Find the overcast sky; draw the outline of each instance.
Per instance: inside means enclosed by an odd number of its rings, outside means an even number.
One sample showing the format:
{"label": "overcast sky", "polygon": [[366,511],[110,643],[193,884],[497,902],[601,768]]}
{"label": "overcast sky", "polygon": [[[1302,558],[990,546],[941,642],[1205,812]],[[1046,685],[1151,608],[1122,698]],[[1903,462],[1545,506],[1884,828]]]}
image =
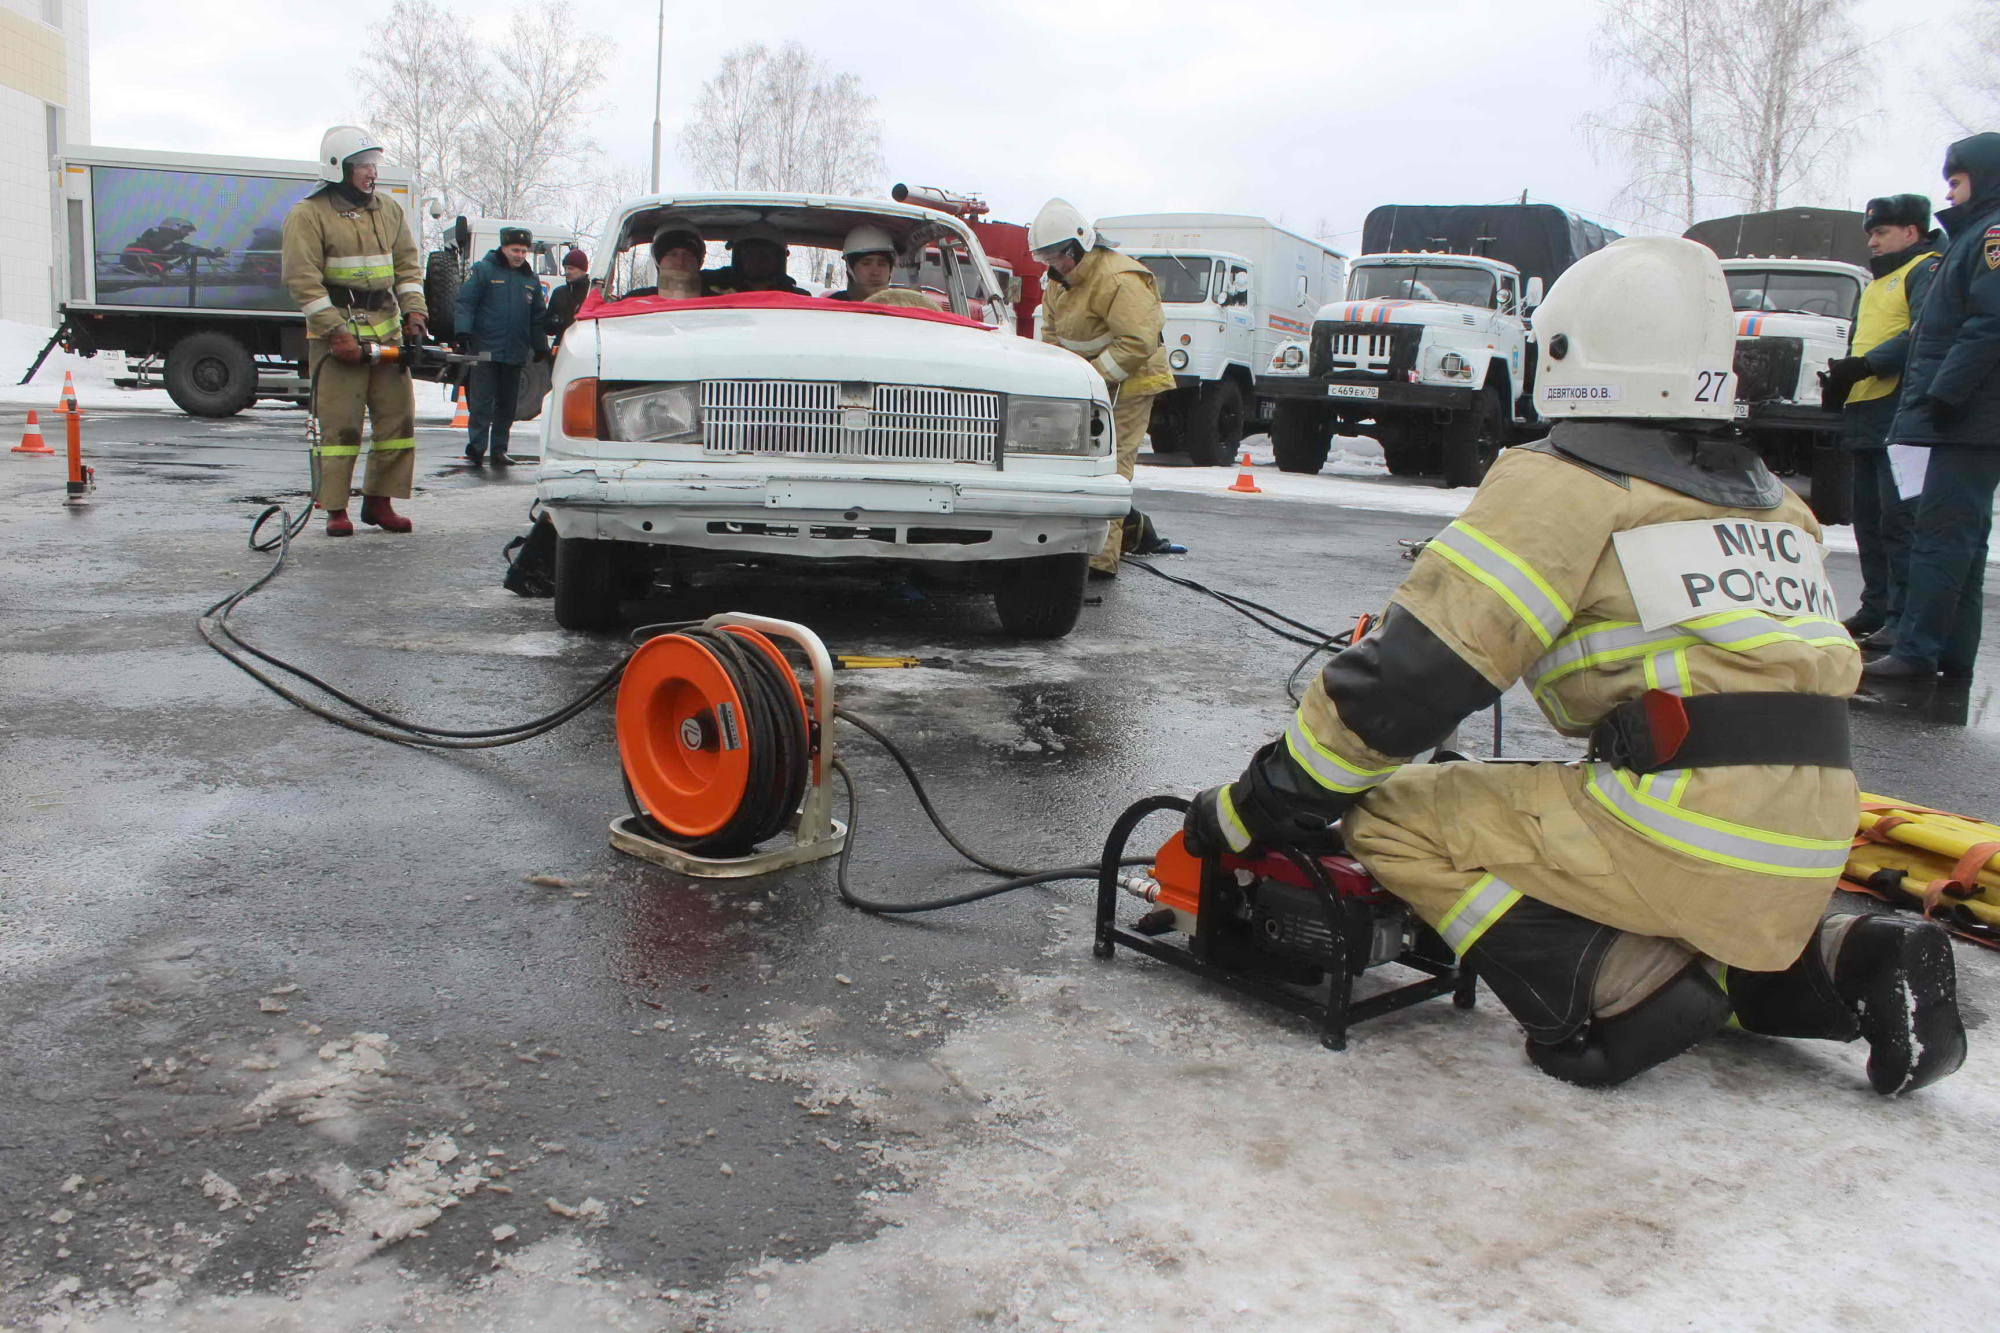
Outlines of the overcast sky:
{"label": "overcast sky", "polygon": [[[1064,195],[1090,215],[1166,211],[1258,213],[1355,251],[1364,214],[1378,203],[1479,203],[1530,193],[1628,229],[1611,201],[1621,181],[1615,163],[1597,163],[1574,128],[1579,115],[1610,100],[1587,58],[1596,0],[1428,0],[1425,4],[1307,0],[1228,5],[1177,0],[1036,0],[932,6],[745,0],[697,5],[668,0],[663,185],[691,185],[672,145],[721,53],[744,42],[798,40],[839,69],[857,74],[880,102],[887,187],[897,180],[983,194],[1001,219],[1025,222],[1050,194]],[[179,0],[167,15],[156,2],[98,0],[91,5],[92,137],[98,144],[288,158],[310,157],[325,126],[358,116],[361,99],[350,75],[389,0],[311,7],[271,0]],[[1854,208],[1874,194],[1941,191],[1936,170],[1950,132],[1926,90],[1963,0],[1921,5],[1863,0],[1856,14],[1880,44],[1880,114],[1823,198],[1795,202]],[[612,159],[643,168],[650,156],[656,6],[645,0],[580,5],[579,24],[615,39],[594,133]],[[446,0],[491,37],[503,33],[508,0]]]}

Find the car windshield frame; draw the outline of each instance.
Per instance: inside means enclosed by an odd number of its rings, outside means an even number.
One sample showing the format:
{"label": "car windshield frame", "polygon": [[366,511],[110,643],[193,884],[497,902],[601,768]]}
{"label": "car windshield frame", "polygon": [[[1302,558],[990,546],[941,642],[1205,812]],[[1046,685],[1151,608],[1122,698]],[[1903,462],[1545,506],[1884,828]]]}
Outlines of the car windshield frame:
{"label": "car windshield frame", "polygon": [[[1732,309],[1738,313],[1788,313],[1849,320],[1854,318],[1862,290],[1862,282],[1853,275],[1822,270],[1770,269],[1746,269],[1726,271]],[[1844,309],[1832,308],[1840,305],[1836,298],[1843,287],[1850,290]],[[1817,310],[1811,306],[1824,301],[1830,308]],[[1790,289],[1774,294],[1774,284]],[[1823,294],[1811,294],[1815,285],[1823,289]],[[1739,297],[1739,289],[1747,295]]]}
{"label": "car windshield frame", "polygon": [[[1474,306],[1491,310],[1497,308],[1498,276],[1490,269],[1468,264],[1409,262],[1358,264],[1350,270],[1348,300],[1405,300]],[[1425,277],[1433,274],[1458,284],[1468,275],[1484,280],[1486,288],[1484,299],[1467,300],[1455,295],[1442,295]],[[1364,285],[1369,277],[1378,273],[1391,273],[1408,275],[1393,280],[1405,290],[1399,293],[1364,291]]]}
{"label": "car windshield frame", "polygon": [[1182,305],[1210,304],[1216,299],[1213,276],[1218,259],[1208,255],[1184,255],[1156,252],[1151,254],[1135,253],[1133,257],[1153,273],[1161,302],[1165,304]]}

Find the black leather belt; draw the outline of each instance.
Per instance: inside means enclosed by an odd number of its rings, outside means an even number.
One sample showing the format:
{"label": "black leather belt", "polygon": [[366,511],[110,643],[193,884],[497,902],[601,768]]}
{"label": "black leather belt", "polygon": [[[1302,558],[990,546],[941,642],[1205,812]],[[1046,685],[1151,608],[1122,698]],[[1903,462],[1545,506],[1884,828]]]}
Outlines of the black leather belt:
{"label": "black leather belt", "polygon": [[395,304],[393,293],[387,290],[362,290],[327,282],[326,289],[329,298],[337,305],[360,310],[376,310]]}
{"label": "black leather belt", "polygon": [[1760,765],[1852,768],[1846,700],[1829,696],[1772,692],[1727,693],[1683,698],[1656,689],[1618,706],[1596,724],[1590,736],[1588,757],[1640,774],[1683,768]]}

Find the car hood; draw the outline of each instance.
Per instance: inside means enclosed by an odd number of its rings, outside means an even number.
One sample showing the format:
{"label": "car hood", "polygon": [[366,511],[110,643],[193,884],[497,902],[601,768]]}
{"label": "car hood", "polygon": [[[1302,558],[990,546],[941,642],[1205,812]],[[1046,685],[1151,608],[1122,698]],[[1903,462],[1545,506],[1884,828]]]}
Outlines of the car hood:
{"label": "car hood", "polygon": [[725,310],[668,311],[598,320],[598,374],[605,380],[694,381],[717,379],[812,380],[925,385],[1055,397],[1107,399],[1102,379],[1083,359],[1059,348],[1001,332],[960,327],[921,320],[865,316],[843,311]]}

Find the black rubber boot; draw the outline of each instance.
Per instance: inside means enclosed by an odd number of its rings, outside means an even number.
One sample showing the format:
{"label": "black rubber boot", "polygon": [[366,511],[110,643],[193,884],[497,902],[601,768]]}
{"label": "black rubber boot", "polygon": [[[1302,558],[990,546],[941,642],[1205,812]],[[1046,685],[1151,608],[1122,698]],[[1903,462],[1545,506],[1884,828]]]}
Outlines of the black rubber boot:
{"label": "black rubber boot", "polygon": [[1955,965],[1949,934],[1933,922],[1872,913],[1857,920],[1842,943],[1833,974],[1834,989],[1852,1012],[1859,1034],[1869,1042],[1868,1077],[1875,1091],[1885,1096],[1917,1090],[1956,1071],[1966,1058],[1966,1037],[1956,1001]]}
{"label": "black rubber boot", "polygon": [[1816,930],[1797,960],[1783,972],[1754,972],[1730,968],[1723,978],[1739,1026],[1748,1032],[1787,1038],[1853,1041],[1862,1034],[1852,1007],[1841,997],[1824,963],[1820,936]]}
{"label": "black rubber boot", "polygon": [[1546,1074],[1579,1086],[1597,1088],[1613,1087],[1690,1049],[1722,1028],[1730,1016],[1730,1001],[1699,963],[1692,963],[1637,1005],[1609,1019],[1594,1019],[1563,1042],[1543,1043],[1528,1039],[1527,1058]]}

